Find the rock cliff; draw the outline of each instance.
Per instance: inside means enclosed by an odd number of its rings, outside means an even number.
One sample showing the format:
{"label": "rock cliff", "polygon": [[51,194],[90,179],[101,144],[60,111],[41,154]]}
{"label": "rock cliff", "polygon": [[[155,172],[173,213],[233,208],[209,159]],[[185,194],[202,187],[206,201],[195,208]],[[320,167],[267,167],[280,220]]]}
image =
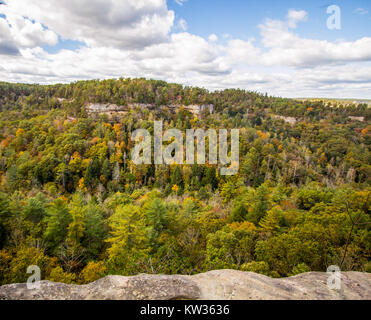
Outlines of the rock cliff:
{"label": "rock cliff", "polygon": [[186,106],[176,105],[164,105],[156,107],[155,105],[149,104],[142,104],[136,103],[132,104],[128,104],[124,106],[120,106],[113,104],[91,103],[86,106],[87,113],[91,115],[95,114],[102,115],[104,114],[110,117],[117,116],[125,116],[129,111],[137,108],[141,109],[154,110],[161,110],[166,109],[175,112],[182,107],[186,110],[192,113],[196,116],[200,115],[200,113],[206,110],[211,114],[214,113],[215,109],[214,105],[190,105]]}
{"label": "rock cliff", "polygon": [[42,281],[40,289],[28,290],[26,284],[13,284],[0,287],[0,299],[5,300],[131,300],[174,300],[178,299],[203,300],[280,300],[284,299],[307,300],[371,300],[371,274],[352,272],[346,272],[341,274],[342,286],[341,290],[330,290],[327,286],[327,274],[314,272],[283,279],[273,279],[259,274],[229,270],[220,270],[192,276],[139,275],[131,277],[109,276],[87,285],[69,285]]}

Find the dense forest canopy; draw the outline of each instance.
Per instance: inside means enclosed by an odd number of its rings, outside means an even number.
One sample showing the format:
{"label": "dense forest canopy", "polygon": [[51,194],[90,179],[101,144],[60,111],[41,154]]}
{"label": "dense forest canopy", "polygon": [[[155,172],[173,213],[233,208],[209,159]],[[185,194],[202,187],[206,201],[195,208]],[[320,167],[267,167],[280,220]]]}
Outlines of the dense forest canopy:
{"label": "dense forest canopy", "polygon": [[[275,277],[282,277],[309,271],[325,271],[329,265],[339,265],[344,270],[370,271],[371,243],[370,193],[371,173],[371,110],[367,104],[339,104],[321,100],[303,101],[273,97],[243,90],[229,90],[210,92],[204,89],[145,79],[86,81],[48,86],[0,83],[0,284],[25,281],[28,277],[26,270],[29,265],[39,265],[43,279],[68,283],[87,283],[109,274],[129,275],[144,273],[192,274],[215,269],[228,268],[257,272]],[[193,128],[240,129],[240,171],[235,177],[220,176],[217,165],[134,165],[130,158],[132,145],[131,134],[137,128],[153,130],[153,121],[164,120],[164,129],[175,128],[182,130]],[[134,103],[154,105],[153,109],[133,108],[123,116],[92,115],[85,110],[88,103],[109,103],[123,106]],[[213,104],[216,110],[211,114],[206,110],[197,115],[187,112],[185,105]],[[158,107],[165,105],[178,105],[176,112]],[[295,118],[295,122],[285,121],[287,117]]]}

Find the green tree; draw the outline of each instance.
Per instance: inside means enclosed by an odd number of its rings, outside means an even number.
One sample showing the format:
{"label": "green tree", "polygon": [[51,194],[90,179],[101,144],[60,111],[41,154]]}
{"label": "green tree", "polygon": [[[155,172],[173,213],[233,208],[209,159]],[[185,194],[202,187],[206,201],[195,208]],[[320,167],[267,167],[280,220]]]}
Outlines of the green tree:
{"label": "green tree", "polygon": [[104,211],[100,205],[90,201],[86,208],[84,219],[84,235],[81,241],[81,243],[84,249],[84,255],[87,260],[92,260],[98,256],[99,256],[105,244],[105,239],[107,238],[108,232],[107,228],[104,221]]}
{"label": "green tree", "polygon": [[45,218],[46,214],[46,200],[45,196],[41,193],[40,192],[37,196],[28,200],[26,205],[23,211],[24,218],[36,224],[40,222]]}
{"label": "green tree", "polygon": [[78,193],[74,195],[70,204],[70,213],[72,220],[68,227],[68,231],[67,235],[66,242],[71,250],[74,253],[81,249],[81,242],[85,232],[86,228],[86,209],[85,202],[81,194]]}
{"label": "green tree", "polygon": [[47,227],[44,233],[44,238],[48,246],[48,250],[52,253],[56,255],[59,248],[63,244],[67,237],[68,232],[68,228],[72,220],[69,210],[65,201],[61,199],[57,199],[52,202],[50,206],[47,210],[47,217],[45,218]]}
{"label": "green tree", "polygon": [[247,220],[257,225],[260,221],[266,214],[269,207],[269,200],[268,198],[269,192],[268,188],[264,185],[262,185],[257,189],[255,190],[252,201],[251,210],[250,208],[249,213],[247,216]]}
{"label": "green tree", "polygon": [[248,213],[249,213],[248,208],[244,201],[238,201],[235,203],[230,216],[229,219],[230,222],[242,222],[246,220]]}
{"label": "green tree", "polygon": [[5,244],[7,231],[6,233],[6,223],[10,216],[10,210],[9,201],[7,195],[3,193],[0,193],[0,250],[2,249]]}
{"label": "green tree", "polygon": [[168,217],[166,208],[164,204],[161,199],[155,198],[144,205],[144,211],[146,219],[147,229],[149,239],[151,248],[155,252],[159,245],[159,237],[166,227],[168,222]]}
{"label": "green tree", "polygon": [[139,263],[148,257],[149,250],[146,223],[143,212],[137,207],[132,205],[128,205],[123,207],[118,207],[113,215],[109,219],[109,225],[111,229],[110,236],[107,241],[110,245],[108,252],[109,258],[108,262],[112,271],[119,272],[122,274],[133,274],[140,270],[140,266]]}

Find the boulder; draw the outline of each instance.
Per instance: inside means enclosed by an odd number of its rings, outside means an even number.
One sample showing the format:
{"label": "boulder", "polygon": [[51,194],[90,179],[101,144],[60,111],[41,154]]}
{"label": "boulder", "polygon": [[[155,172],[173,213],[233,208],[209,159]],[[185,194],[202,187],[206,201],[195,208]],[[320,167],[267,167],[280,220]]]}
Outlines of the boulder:
{"label": "boulder", "polygon": [[366,273],[350,272],[341,273],[341,290],[330,290],[327,285],[328,274],[315,272],[307,273],[284,279],[274,279],[258,274],[233,270],[219,270],[191,276],[170,275],[139,275],[130,277],[116,276],[109,276],[87,285],[70,285],[41,281],[39,289],[27,289],[27,284],[13,284],[0,287],[0,300],[177,300],[181,299],[192,300],[371,300],[371,275]]}

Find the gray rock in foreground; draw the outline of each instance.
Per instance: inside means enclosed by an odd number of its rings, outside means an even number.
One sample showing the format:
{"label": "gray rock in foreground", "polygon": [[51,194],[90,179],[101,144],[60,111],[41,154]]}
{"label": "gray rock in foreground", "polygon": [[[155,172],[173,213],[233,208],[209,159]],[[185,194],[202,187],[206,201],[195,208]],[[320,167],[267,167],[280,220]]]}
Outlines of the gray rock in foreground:
{"label": "gray rock in foreground", "polygon": [[193,276],[140,275],[131,277],[109,276],[87,285],[66,285],[42,280],[40,289],[28,290],[26,284],[13,284],[0,287],[0,300],[174,300],[178,299],[197,300],[277,300],[285,299],[306,300],[371,300],[371,274],[352,272],[342,272],[342,287],[340,291],[328,289],[327,284],[328,275],[324,273],[308,273],[285,279],[274,279],[254,273],[231,270],[219,270]]}

